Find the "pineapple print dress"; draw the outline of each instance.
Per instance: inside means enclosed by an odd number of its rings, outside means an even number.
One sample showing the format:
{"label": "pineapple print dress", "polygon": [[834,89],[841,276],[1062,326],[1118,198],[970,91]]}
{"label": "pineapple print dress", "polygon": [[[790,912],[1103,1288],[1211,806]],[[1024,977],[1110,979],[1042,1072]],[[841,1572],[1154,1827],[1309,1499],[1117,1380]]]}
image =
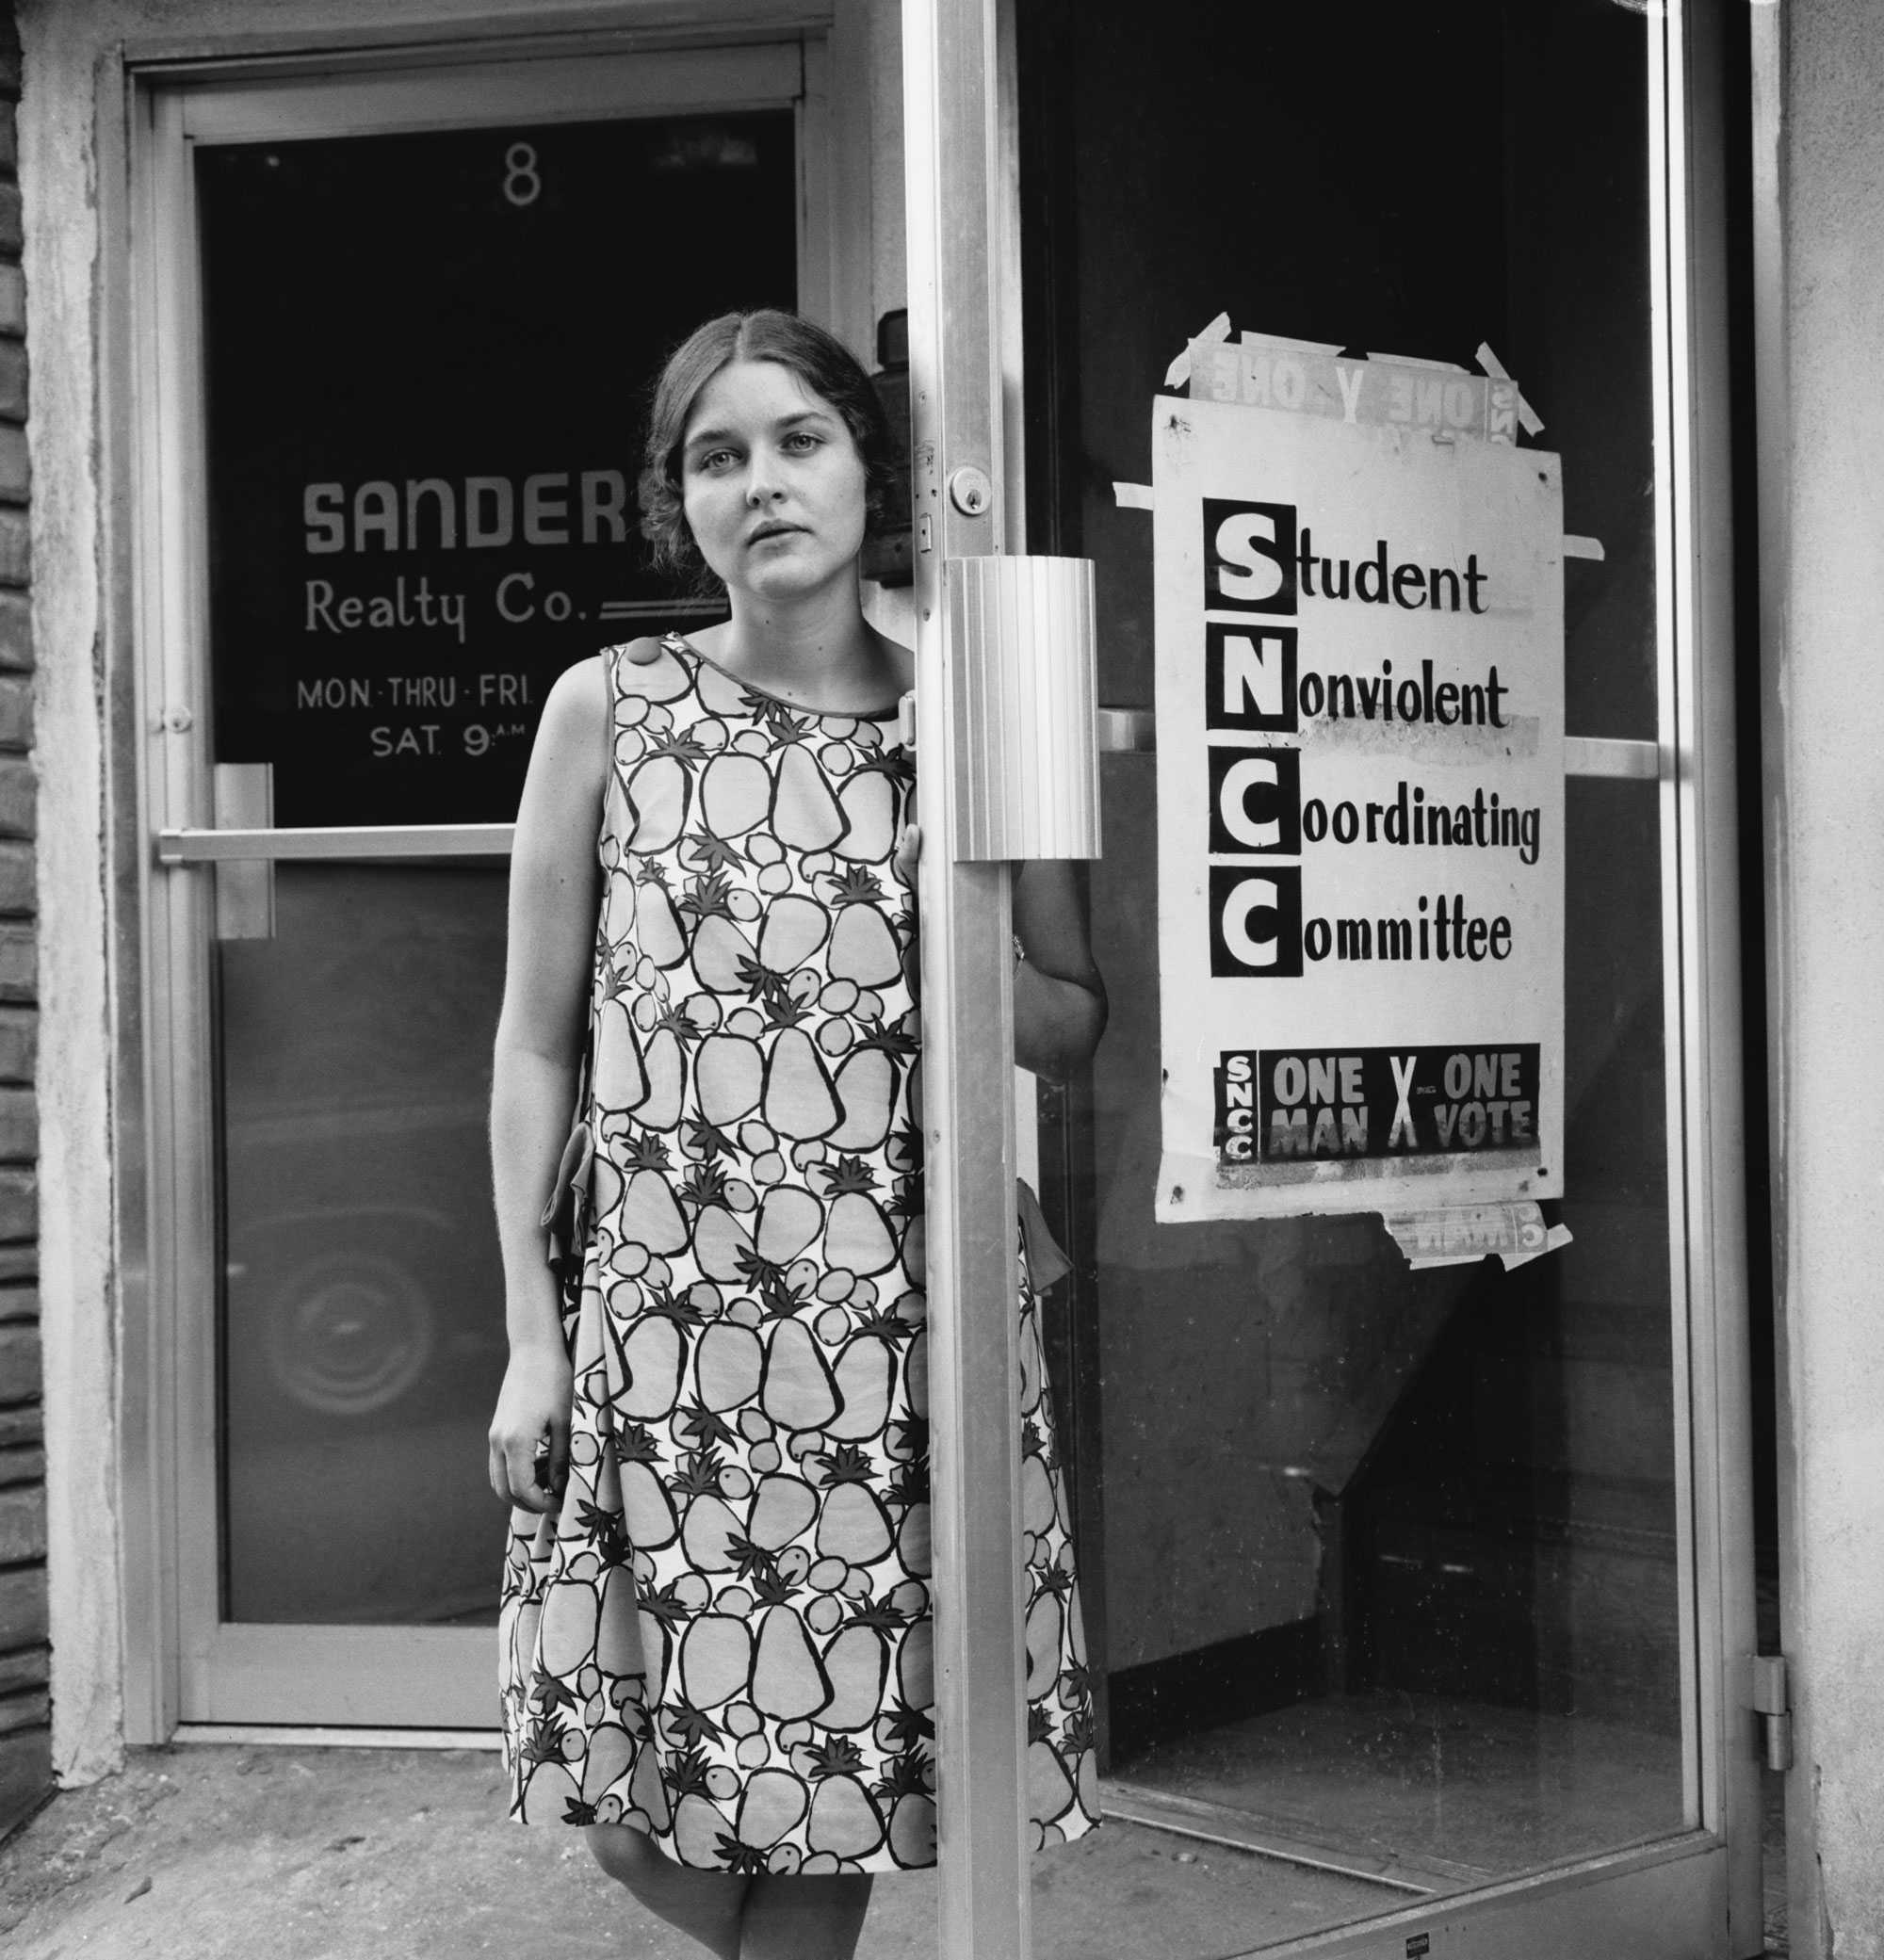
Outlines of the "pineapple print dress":
{"label": "pineapple print dress", "polygon": [[[676,636],[645,666],[608,651],[614,753],[606,790],[588,1128],[593,1160],[563,1317],[575,1369],[570,1473],[556,1513],[513,1513],[500,1623],[503,1726],[516,1818],[639,1827],[682,1865],[741,1873],[880,1872],[934,1863],[934,1761],[920,1148],[909,1098],[918,1052],[913,903],[890,866],[914,786],[895,718],[809,713],[732,679]],[[1095,1822],[1091,1695],[1034,1300],[1021,1294],[1030,1792],[1035,1847],[1078,1838]]]}

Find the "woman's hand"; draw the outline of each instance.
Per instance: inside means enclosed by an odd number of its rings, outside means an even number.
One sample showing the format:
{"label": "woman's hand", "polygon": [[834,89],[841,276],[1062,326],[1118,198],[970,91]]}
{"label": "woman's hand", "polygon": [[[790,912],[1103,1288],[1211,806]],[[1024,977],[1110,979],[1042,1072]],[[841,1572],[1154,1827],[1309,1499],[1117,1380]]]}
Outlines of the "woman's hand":
{"label": "woman's hand", "polygon": [[[1013,925],[1023,957],[1014,980],[1015,1049],[1016,1065],[1061,1082],[1093,1055],[1107,1022],[1108,1005],[1103,982],[1092,956],[1072,865],[1057,861],[1029,861],[1014,867]],[[901,833],[891,867],[900,883],[914,889],[920,854],[921,832],[913,822]]]}
{"label": "woman's hand", "polygon": [[489,1479],[495,1494],[505,1502],[536,1513],[548,1513],[558,1500],[567,1473],[574,1373],[560,1341],[552,1345],[531,1344],[512,1349],[489,1432]]}
{"label": "woman's hand", "polygon": [[1015,1059],[1019,1066],[1061,1082],[1092,1057],[1106,1025],[1108,1007],[1103,982],[1092,956],[1074,867],[1063,861],[1032,860],[1015,867],[1013,919],[1022,956],[1014,982]]}
{"label": "woman's hand", "polygon": [[891,866],[892,873],[900,883],[914,890],[920,853],[921,835],[919,826],[912,822],[906,825],[898,839]]}

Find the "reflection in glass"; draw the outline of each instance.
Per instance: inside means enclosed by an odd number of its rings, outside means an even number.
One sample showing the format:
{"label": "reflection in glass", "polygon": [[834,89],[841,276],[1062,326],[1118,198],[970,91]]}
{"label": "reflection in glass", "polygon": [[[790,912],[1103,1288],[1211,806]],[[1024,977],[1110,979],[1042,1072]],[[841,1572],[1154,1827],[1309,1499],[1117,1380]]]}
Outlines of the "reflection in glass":
{"label": "reflection in glass", "polygon": [[223,1313],[227,1617],[235,1620],[338,1624],[494,1622],[503,1520],[484,1481],[484,1435],[505,1356],[501,1271],[491,1216],[486,1127],[491,1045],[501,991],[507,877],[501,868],[284,864],[276,868],[276,938],[219,948],[226,1278]]}
{"label": "reflection in glass", "polygon": [[[1093,870],[1093,932],[1115,1006],[1091,1081],[1074,1093],[1046,1197],[1081,1271],[1050,1310],[1102,1709],[1109,1827],[1036,1874],[1036,1951],[1079,1954],[1096,1901],[1172,1956],[1228,1954],[1681,1829],[1685,1826],[1658,792],[1651,783],[1567,784],[1566,1184],[1570,1246],[1508,1274],[1495,1263],[1413,1273],[1375,1218],[1161,1226],[1153,1220],[1160,1084],[1154,754],[1118,754],[1105,764],[1106,860]],[[1096,560],[1102,701],[1152,705],[1152,525],[1111,488],[1147,480],[1149,408],[1167,364],[1210,319],[1359,351],[1470,362],[1483,341],[1517,374],[1564,463],[1567,529],[1603,541],[1605,559],[1566,565],[1567,729],[1574,735],[1653,737],[1656,722],[1645,21],[1621,8],[1493,0],[1348,9],[1339,82],[1327,65],[1324,19],[1270,11],[1260,35],[1230,35],[1204,0],[1146,10],[1102,1],[1027,12],[1021,47],[1033,400],[1055,401],[1030,452],[1031,544]]]}

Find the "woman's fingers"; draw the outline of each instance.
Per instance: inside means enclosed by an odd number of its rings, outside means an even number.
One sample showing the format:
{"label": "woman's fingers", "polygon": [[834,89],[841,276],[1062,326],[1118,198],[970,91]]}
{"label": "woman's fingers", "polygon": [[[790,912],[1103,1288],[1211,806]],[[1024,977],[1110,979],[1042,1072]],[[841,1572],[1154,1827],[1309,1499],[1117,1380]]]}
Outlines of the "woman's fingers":
{"label": "woman's fingers", "polygon": [[540,1513],[550,1511],[560,1494],[566,1472],[568,1454],[568,1429],[565,1421],[559,1434],[555,1426],[532,1435],[492,1434],[489,1446],[489,1479],[495,1497],[508,1504]]}
{"label": "woman's fingers", "polygon": [[572,1385],[568,1359],[559,1347],[553,1352],[526,1346],[512,1352],[489,1433],[490,1482],[500,1500],[538,1513],[550,1511],[559,1497],[568,1463]]}
{"label": "woman's fingers", "polygon": [[539,1484],[552,1501],[560,1499],[566,1481],[569,1462],[570,1424],[567,1415],[551,1417],[546,1442],[539,1446],[535,1467]]}
{"label": "woman's fingers", "polygon": [[524,1467],[524,1482],[520,1484],[515,1467],[523,1452],[519,1439],[500,1435],[494,1430],[489,1443],[489,1478],[495,1495],[505,1504],[514,1507],[528,1505],[528,1470],[527,1462]]}
{"label": "woman's fingers", "polygon": [[514,1438],[507,1446],[505,1452],[505,1469],[511,1503],[536,1513],[545,1513],[553,1506],[551,1492],[538,1482],[542,1438]]}
{"label": "woman's fingers", "polygon": [[894,875],[904,884],[913,884],[920,852],[921,836],[918,825],[912,823],[905,826],[898,840],[893,861]]}

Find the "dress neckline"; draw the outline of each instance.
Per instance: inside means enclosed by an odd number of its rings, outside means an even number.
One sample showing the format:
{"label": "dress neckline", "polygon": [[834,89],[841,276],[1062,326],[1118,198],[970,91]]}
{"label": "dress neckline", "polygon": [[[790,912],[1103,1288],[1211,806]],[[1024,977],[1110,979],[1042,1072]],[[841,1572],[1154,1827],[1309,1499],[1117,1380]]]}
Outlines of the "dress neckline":
{"label": "dress neckline", "polygon": [[836,708],[821,707],[791,700],[730,670],[697,647],[690,640],[677,632],[670,632],[661,639],[663,645],[680,647],[694,658],[746,692],[775,703],[796,713],[825,719],[843,719],[881,722],[898,720],[901,712],[901,697],[882,708]]}

